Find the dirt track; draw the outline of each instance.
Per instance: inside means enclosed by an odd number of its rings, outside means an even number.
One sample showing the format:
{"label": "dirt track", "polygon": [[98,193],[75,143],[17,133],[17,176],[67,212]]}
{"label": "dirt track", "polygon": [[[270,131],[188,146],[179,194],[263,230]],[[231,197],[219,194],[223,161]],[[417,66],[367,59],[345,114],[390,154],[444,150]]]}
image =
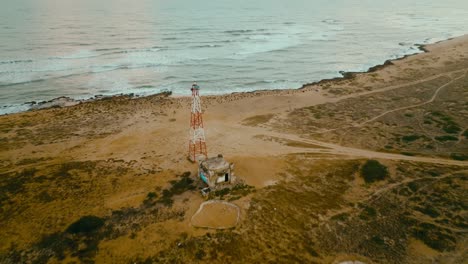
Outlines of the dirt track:
{"label": "dirt track", "polygon": [[[416,162],[440,164],[452,165],[461,166],[468,166],[468,162],[464,161],[460,161],[448,159],[421,157],[411,156],[396,154],[382,152],[378,152],[362,149],[346,147],[330,143],[323,142],[315,140],[302,138],[295,135],[280,133],[268,132],[264,135],[267,135],[290,140],[300,142],[317,145],[325,148],[326,149],[303,148],[299,151],[296,149],[291,149],[291,153],[296,153],[300,152],[309,153],[328,154],[363,158],[367,158],[412,161]],[[341,157],[335,157],[338,159]]]}

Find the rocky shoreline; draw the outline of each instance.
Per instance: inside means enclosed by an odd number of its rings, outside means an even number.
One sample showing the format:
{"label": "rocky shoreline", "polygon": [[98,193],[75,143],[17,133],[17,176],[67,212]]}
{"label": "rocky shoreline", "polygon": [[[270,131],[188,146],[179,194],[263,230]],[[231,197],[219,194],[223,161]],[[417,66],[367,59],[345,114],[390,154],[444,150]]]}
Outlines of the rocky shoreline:
{"label": "rocky shoreline", "polygon": [[[220,95],[209,95],[209,97],[223,97],[233,95],[250,94],[248,95],[257,94],[272,94],[281,93],[286,91],[291,92],[296,92],[314,86],[320,86],[339,81],[348,80],[355,78],[358,75],[375,72],[386,67],[394,64],[393,62],[402,60],[408,57],[416,55],[421,53],[413,53],[394,59],[389,59],[382,63],[371,67],[367,70],[361,72],[343,71],[338,72],[343,76],[330,78],[304,84],[298,88],[267,90],[258,90],[243,92],[236,92]],[[168,96],[172,95],[172,91],[163,91],[159,93],[143,96],[132,93],[126,94],[122,93],[114,95],[95,95],[87,99],[76,99],[66,96],[62,96],[46,101],[37,102],[33,101],[26,102],[22,105],[27,105],[30,107],[25,111],[30,111],[53,108],[60,108],[72,106],[83,103],[91,102],[99,100],[108,100],[114,98],[126,98],[133,99],[140,98],[163,95]],[[424,53],[430,52],[426,47],[428,46],[454,39],[450,38],[448,39],[428,44],[414,44],[418,49]],[[7,113],[6,115],[20,113],[20,112]],[[180,97],[188,97],[186,96],[177,96]]]}

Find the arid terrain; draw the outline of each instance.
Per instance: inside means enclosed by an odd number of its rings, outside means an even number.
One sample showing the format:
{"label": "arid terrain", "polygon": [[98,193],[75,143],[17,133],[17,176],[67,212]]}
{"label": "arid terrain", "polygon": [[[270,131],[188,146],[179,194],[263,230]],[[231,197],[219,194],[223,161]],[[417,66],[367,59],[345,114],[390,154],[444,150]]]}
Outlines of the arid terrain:
{"label": "arid terrain", "polygon": [[[245,183],[232,189],[214,192],[207,198],[228,201],[237,206],[225,208],[207,204],[212,215],[206,213],[195,216],[196,226],[190,221],[205,199],[198,190],[204,185],[196,178],[197,165],[187,160],[190,99],[163,94],[139,98],[123,96],[102,99],[64,108],[53,108],[0,116],[0,263],[335,263],[358,261],[365,263],[467,263],[468,249],[468,35],[423,47],[426,52],[387,62],[364,73],[345,73],[344,77],[306,85],[298,90],[265,91],[202,97],[208,150],[210,157],[222,153],[227,160],[234,163],[236,176]],[[204,228],[203,221],[233,227],[225,229]]]}

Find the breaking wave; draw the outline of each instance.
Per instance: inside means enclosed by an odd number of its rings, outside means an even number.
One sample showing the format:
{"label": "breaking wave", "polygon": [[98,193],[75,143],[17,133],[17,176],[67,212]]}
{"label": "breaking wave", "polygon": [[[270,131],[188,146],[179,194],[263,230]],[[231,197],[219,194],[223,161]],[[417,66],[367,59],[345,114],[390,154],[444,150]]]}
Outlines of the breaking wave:
{"label": "breaking wave", "polygon": [[30,63],[34,61],[30,59],[25,59],[27,60],[14,60],[4,61],[0,61],[0,65],[5,64],[11,64],[26,63]]}
{"label": "breaking wave", "polygon": [[[298,6],[294,1],[285,6],[272,4],[266,9],[255,1],[248,8],[239,6],[235,1],[219,1],[214,5],[197,5],[193,10],[189,5],[171,9],[159,8],[160,0],[145,2],[145,6],[137,2],[131,4],[139,13],[128,12],[126,5],[108,5],[113,15],[107,16],[109,24],[91,23],[97,15],[106,16],[106,10],[73,18],[73,23],[63,20],[44,27],[18,27],[13,24],[14,18],[25,14],[14,11],[10,14],[6,14],[5,25],[0,26],[0,36],[13,36],[0,43],[0,108],[19,104],[23,102],[63,95],[78,97],[92,96],[103,91],[109,94],[128,93],[146,94],[168,89],[177,94],[185,94],[192,81],[198,81],[205,94],[217,94],[265,89],[297,88],[306,83],[340,76],[339,71],[360,71],[391,58],[419,52],[414,43],[430,43],[465,34],[468,16],[454,7],[447,7],[446,12],[455,11],[448,17],[434,8],[430,1],[418,1],[416,11],[407,12],[404,0],[384,1],[372,7],[359,2],[353,4],[368,15],[364,21],[358,12],[340,12],[343,8],[334,2],[321,6],[315,1],[302,2]],[[53,18],[57,10],[52,6],[44,11],[44,15]],[[454,0],[459,7],[467,1]],[[321,12],[304,12],[320,8]],[[11,1],[13,8],[18,1]],[[107,4],[112,0],[100,0]]]}

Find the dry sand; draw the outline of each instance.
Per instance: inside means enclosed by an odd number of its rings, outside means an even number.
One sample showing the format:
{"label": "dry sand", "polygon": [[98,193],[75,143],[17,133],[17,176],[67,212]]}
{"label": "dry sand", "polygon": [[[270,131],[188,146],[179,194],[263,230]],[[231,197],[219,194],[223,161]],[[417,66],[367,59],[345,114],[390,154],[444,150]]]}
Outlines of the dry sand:
{"label": "dry sand", "polygon": [[192,216],[191,223],[194,227],[206,228],[215,229],[225,229],[235,227],[239,219],[240,215],[240,209],[234,204],[223,201],[217,200],[210,200],[202,203],[196,213]]}

